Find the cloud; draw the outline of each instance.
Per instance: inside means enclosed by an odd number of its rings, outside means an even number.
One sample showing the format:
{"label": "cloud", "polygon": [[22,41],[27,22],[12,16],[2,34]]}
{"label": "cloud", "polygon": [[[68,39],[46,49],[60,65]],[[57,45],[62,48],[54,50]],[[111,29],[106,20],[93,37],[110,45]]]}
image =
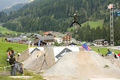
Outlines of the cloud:
{"label": "cloud", "polygon": [[14,5],[16,4],[23,3],[29,3],[35,0],[0,0],[0,11],[4,9],[9,8]]}

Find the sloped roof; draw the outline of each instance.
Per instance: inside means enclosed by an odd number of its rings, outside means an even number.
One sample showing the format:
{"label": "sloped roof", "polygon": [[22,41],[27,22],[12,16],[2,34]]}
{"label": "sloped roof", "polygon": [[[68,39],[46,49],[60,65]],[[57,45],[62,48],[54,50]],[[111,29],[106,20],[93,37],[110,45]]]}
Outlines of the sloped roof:
{"label": "sloped roof", "polygon": [[44,32],[43,35],[53,34],[52,33],[52,31],[48,31],[50,32]]}
{"label": "sloped roof", "polygon": [[105,39],[96,39],[98,40],[93,40],[96,42],[105,41]]}
{"label": "sloped roof", "polygon": [[7,40],[12,41],[19,41],[23,39],[19,37],[12,37],[10,38],[6,38]]}
{"label": "sloped roof", "polygon": [[57,37],[63,37],[65,35],[59,32],[53,32],[52,34]]}
{"label": "sloped roof", "polygon": [[54,37],[50,36],[38,36],[39,40],[43,41],[44,40],[54,40]]}

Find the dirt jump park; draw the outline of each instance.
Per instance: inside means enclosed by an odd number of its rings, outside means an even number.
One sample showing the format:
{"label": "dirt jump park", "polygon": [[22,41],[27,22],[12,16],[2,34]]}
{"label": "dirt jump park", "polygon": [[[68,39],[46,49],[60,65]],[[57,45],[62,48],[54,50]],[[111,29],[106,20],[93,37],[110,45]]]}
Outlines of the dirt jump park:
{"label": "dirt jump park", "polygon": [[113,59],[109,59],[109,57],[103,57],[97,53],[93,51],[86,51],[84,48],[76,46],[62,46],[60,47],[33,47],[29,48],[22,53],[21,52],[21,56],[17,57],[17,59],[18,61],[23,63],[24,64],[24,68],[35,73],[43,75],[44,78],[48,80],[120,80],[120,61],[117,59],[111,58]]}

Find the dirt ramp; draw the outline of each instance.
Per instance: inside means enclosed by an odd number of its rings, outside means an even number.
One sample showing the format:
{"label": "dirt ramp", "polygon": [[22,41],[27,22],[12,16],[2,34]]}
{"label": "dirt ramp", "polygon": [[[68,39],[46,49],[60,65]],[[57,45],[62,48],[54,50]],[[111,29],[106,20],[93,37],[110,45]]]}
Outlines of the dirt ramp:
{"label": "dirt ramp", "polygon": [[26,60],[30,55],[29,54],[29,49],[25,49],[27,50],[23,51],[19,57],[17,55],[16,58],[18,62],[22,62]]}
{"label": "dirt ramp", "polygon": [[120,78],[119,73],[120,75],[120,69],[115,66],[111,64],[111,62],[105,59],[94,52],[82,51],[78,52],[80,53],[74,53],[74,52],[67,54],[60,59],[56,64],[46,71],[44,72],[43,76],[48,80],[88,80],[92,78]]}
{"label": "dirt ramp", "polygon": [[32,54],[28,59],[23,62],[24,63],[24,67],[29,70],[37,73],[39,72],[43,72],[42,71],[47,69],[51,67],[51,66],[55,64],[55,61],[53,52],[53,48],[46,47],[45,50],[46,51],[36,51],[33,53]]}
{"label": "dirt ramp", "polygon": [[24,66],[24,68],[27,68],[25,69],[32,67],[35,62],[36,64],[37,59],[45,52],[41,51],[36,51],[31,55],[30,55],[28,59],[27,59],[23,62]]}

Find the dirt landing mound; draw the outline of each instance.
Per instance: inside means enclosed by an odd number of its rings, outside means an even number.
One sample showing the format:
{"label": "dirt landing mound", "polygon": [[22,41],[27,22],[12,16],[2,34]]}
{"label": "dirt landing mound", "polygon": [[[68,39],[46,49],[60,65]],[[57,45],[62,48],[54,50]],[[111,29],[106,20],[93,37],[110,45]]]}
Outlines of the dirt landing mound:
{"label": "dirt landing mound", "polygon": [[94,52],[80,51],[82,52],[76,53],[71,53],[67,54],[63,57],[53,66],[48,70],[43,73],[43,76],[48,80],[90,80],[92,78],[118,78],[120,79],[119,73],[120,75],[120,69],[112,64],[111,63],[111,62],[105,59]]}
{"label": "dirt landing mound", "polygon": [[35,52],[31,54],[28,59],[27,59],[23,62],[24,66],[24,68],[33,72],[37,73],[42,72],[47,69],[51,67],[51,66],[55,64],[54,54],[53,53],[53,49],[48,47],[49,48],[45,48],[45,51],[33,51]]}

